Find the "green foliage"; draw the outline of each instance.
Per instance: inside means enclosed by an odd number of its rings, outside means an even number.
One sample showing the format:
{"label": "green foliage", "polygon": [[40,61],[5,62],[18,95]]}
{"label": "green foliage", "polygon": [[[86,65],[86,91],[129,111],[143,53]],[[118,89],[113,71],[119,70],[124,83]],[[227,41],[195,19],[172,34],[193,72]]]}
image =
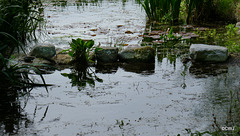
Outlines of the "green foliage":
{"label": "green foliage", "polygon": [[[4,57],[1,53],[0,56],[0,63],[5,67],[1,70],[0,74],[1,78],[0,79],[1,83],[0,88],[8,89],[13,88],[30,88],[34,86],[42,86],[42,84],[36,84],[29,76],[29,71],[31,70],[33,71],[40,76],[43,82],[43,86],[45,86],[47,92],[48,92],[47,85],[42,75],[40,70],[36,67],[35,68],[35,64],[31,64],[19,66],[18,64],[14,64],[12,65],[8,63],[12,60],[10,60],[5,58]],[[36,65],[40,65],[49,67],[49,66],[42,64],[38,64]]]}
{"label": "green foliage", "polygon": [[38,0],[33,1],[31,0],[1,0],[0,3],[0,40],[1,38],[0,45],[0,52],[5,58],[9,58],[15,49],[19,50],[23,50],[24,47],[28,41],[32,41],[32,39],[36,39],[35,30],[39,28],[40,25],[43,21],[42,14],[43,10],[41,6],[41,2]]}
{"label": "green foliage", "polygon": [[142,0],[144,1],[139,0],[147,15],[149,20],[152,21],[156,21],[161,22],[163,21],[173,23],[178,23],[179,18],[180,19],[187,19],[183,21],[188,23],[202,21],[223,20],[229,21],[229,20],[233,21],[236,20],[235,13],[236,6],[238,1],[240,0]]}
{"label": "green foliage", "polygon": [[174,23],[174,22],[178,22],[180,8],[181,0],[145,0],[143,1],[139,0],[147,15],[149,20],[154,21],[168,21]]}
{"label": "green foliage", "polygon": [[232,37],[237,35],[237,33],[238,27],[234,27],[236,26],[234,24],[230,24],[226,26],[227,30],[227,35],[229,38],[233,38]]}
{"label": "green foliage", "polygon": [[71,48],[68,49],[63,51],[64,52],[68,52],[69,56],[73,57],[72,58],[73,63],[77,63],[82,65],[86,65],[87,66],[90,61],[91,63],[91,58],[90,51],[92,51],[93,50],[94,42],[93,40],[85,41],[79,38],[77,39],[72,39],[72,43],[71,41],[70,46]]}
{"label": "green foliage", "polygon": [[219,32],[215,29],[208,29],[205,31],[199,31],[198,29],[196,30],[198,31],[194,32],[200,36],[200,38],[204,39],[208,42],[211,41],[213,45],[214,44],[227,47],[230,53],[231,52],[240,52],[240,38],[237,33],[237,32],[239,28],[235,27],[235,25],[234,24],[230,24],[225,27],[226,29],[227,30],[223,32]]}
{"label": "green foliage", "polygon": [[36,84],[29,76],[29,71],[33,71],[37,74],[39,74],[46,88],[46,84],[40,70],[33,65],[23,65],[21,66],[17,64],[11,65],[10,62],[10,57],[17,48],[18,53],[21,49],[24,53],[24,48],[26,45],[26,43],[36,39],[35,31],[38,29],[43,20],[41,13],[43,12],[43,8],[41,6],[41,1],[37,0],[0,0],[0,40],[1,38],[0,45],[0,72],[1,88],[24,88],[31,87],[37,85],[39,86],[41,84]]}
{"label": "green foliage", "polygon": [[226,26],[227,30],[227,34],[226,32],[225,36],[226,34],[227,42],[223,44],[228,47],[230,53],[231,52],[240,52],[240,43],[239,39],[240,41],[238,34],[237,36],[237,32],[239,28],[235,27],[235,25],[233,24],[228,24],[230,25]]}
{"label": "green foliage", "polygon": [[[77,39],[72,39],[72,41],[70,44],[70,48],[66,50],[63,50],[63,52],[68,52],[69,56],[73,57],[72,58],[72,63],[74,64],[74,68],[73,68],[71,73],[62,73],[62,76],[66,77],[70,79],[71,79],[72,86],[77,86],[79,90],[80,90],[86,86],[87,84],[90,86],[94,87],[95,85],[95,81],[102,82],[102,79],[98,78],[92,70],[88,67],[90,62],[92,62],[90,52],[94,50],[94,41],[92,40],[85,41],[79,38]],[[96,50],[102,49],[100,48],[96,48]]]}
{"label": "green foliage", "polygon": [[163,36],[159,39],[162,39],[163,37],[164,41],[168,41],[166,40],[170,41],[168,40],[173,41],[179,41],[182,37],[183,36],[177,37],[177,36],[173,34],[173,30],[172,26],[169,30],[168,34],[161,35]]}
{"label": "green foliage", "polygon": [[187,13],[188,15],[187,19],[187,23],[203,21],[214,21],[218,20],[229,21],[234,21],[236,20],[235,13],[236,6],[239,1],[240,0],[186,0]]}

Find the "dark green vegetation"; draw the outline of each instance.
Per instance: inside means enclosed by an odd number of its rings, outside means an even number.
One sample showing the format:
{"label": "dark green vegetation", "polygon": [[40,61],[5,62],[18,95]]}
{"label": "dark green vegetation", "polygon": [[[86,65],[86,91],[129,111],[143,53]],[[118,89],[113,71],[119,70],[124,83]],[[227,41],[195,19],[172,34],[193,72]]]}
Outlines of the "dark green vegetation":
{"label": "dark green vegetation", "polygon": [[69,56],[73,57],[72,58],[72,63],[79,63],[77,64],[88,66],[89,62],[91,62],[91,56],[90,51],[93,51],[94,42],[93,40],[85,41],[79,38],[77,39],[72,39],[72,43],[71,41],[70,46],[71,48],[68,49],[63,51],[64,52],[68,52]]}
{"label": "dark green vegetation", "polygon": [[29,78],[29,72],[32,71],[40,75],[45,85],[44,80],[39,70],[33,65],[27,65],[21,66],[16,63],[12,63],[11,57],[14,53],[18,53],[22,50],[24,53],[24,48],[27,44],[29,42],[36,40],[36,31],[40,25],[43,21],[42,14],[43,9],[41,7],[41,2],[37,0],[34,1],[30,0],[10,0],[12,1],[6,0],[0,0],[0,40],[1,38],[0,45],[0,74],[1,88],[11,88],[14,86],[18,88],[27,88],[33,85],[34,81]]}
{"label": "dark green vegetation", "polygon": [[145,0],[140,2],[146,12],[147,16],[148,16],[149,20],[154,21],[168,21],[177,22],[179,17],[180,7],[181,0]]}
{"label": "dark green vegetation", "polygon": [[76,65],[71,69],[71,73],[61,73],[61,75],[70,79],[71,81],[72,86],[76,86],[80,92],[84,87],[86,87],[88,84],[90,87],[94,87],[95,85],[95,81],[102,82],[103,82],[103,80],[97,77],[94,71],[89,67],[84,67],[80,65]]}
{"label": "dark green vegetation", "polygon": [[16,62],[12,59],[14,53],[24,52],[24,48],[29,41],[36,40],[35,30],[37,30],[40,24],[43,20],[41,14],[43,10],[41,7],[40,1],[34,0],[1,0],[0,3],[0,66],[0,89],[1,93],[0,98],[1,101],[0,106],[0,113],[1,111],[0,121],[3,126],[5,131],[10,134],[17,134],[16,129],[20,129],[20,122],[22,121],[26,122],[26,125],[31,123],[22,112],[22,107],[20,106],[19,95],[26,95],[31,91],[33,86],[42,86],[42,84],[36,84],[34,80],[30,77],[31,73],[34,74],[39,74],[42,79],[43,83],[45,84],[44,78],[41,74],[40,70],[33,65],[35,64],[27,65],[21,65]]}
{"label": "dark green vegetation", "polygon": [[235,27],[235,25],[234,24],[230,24],[224,27],[226,28],[223,30],[212,29],[208,29],[204,31],[201,31],[197,29],[195,33],[200,36],[196,39],[199,40],[203,43],[205,42],[206,44],[208,43],[216,45],[224,46],[228,48],[229,52],[233,53],[234,52],[240,52],[240,38],[238,34],[237,33],[239,32],[237,32],[239,28]]}
{"label": "dark green vegetation", "polygon": [[95,48],[93,47],[94,45],[94,41],[92,40],[85,41],[79,38],[77,39],[72,39],[72,41],[70,44],[70,48],[66,50],[63,50],[63,52],[68,52],[69,56],[73,57],[72,58],[72,62],[73,66],[72,72],[68,74],[69,73],[63,73],[61,74],[65,77],[67,77],[71,80],[72,86],[77,86],[78,88],[78,90],[80,90],[86,86],[88,84],[93,87],[95,86],[95,80],[99,82],[102,82],[102,79],[98,78],[93,71],[89,66],[90,63],[93,62],[91,58],[92,58],[91,51],[92,53]]}
{"label": "dark green vegetation", "polygon": [[225,25],[213,26],[209,24],[204,27],[200,27],[193,25],[176,26],[162,25],[152,25],[150,31],[147,27],[146,31],[143,36],[144,38],[142,42],[142,46],[151,45],[155,47],[166,48],[185,49],[189,48],[191,44],[204,44],[217,45],[227,47],[229,52],[232,53],[236,53],[240,52],[240,46],[239,28],[232,24]]}
{"label": "dark green vegetation", "polygon": [[235,12],[236,6],[238,1],[240,0],[145,0],[141,1],[140,2],[146,12],[147,15],[149,20],[152,21],[165,22],[169,22],[173,24],[175,24],[179,22],[179,20],[184,23],[198,22],[207,21],[215,21],[219,20],[226,21],[236,21]]}

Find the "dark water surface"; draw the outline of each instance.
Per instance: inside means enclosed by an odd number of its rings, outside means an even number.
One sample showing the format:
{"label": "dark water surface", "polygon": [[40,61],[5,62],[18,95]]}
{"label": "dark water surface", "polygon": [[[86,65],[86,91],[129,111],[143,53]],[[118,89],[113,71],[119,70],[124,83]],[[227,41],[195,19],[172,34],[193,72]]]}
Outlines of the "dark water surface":
{"label": "dark water surface", "polygon": [[[157,51],[156,60],[154,64],[132,65],[127,64],[104,67],[90,67],[103,82],[95,82],[94,88],[88,84],[84,87],[80,88],[73,86],[72,80],[61,75],[64,73],[71,73],[72,69],[57,70],[43,76],[48,84],[55,84],[49,88],[49,93],[46,92],[45,88],[34,88],[29,95],[17,99],[14,96],[9,103],[5,101],[6,96],[1,97],[0,114],[0,135],[26,135],[49,136],[117,136],[121,135],[128,136],[138,135],[145,136],[174,135],[180,134],[186,135],[185,129],[197,130],[200,131],[213,130],[212,126],[215,116],[220,127],[226,126],[226,120],[231,120],[229,112],[231,101],[231,96],[233,92],[238,92],[240,83],[239,81],[240,71],[239,66],[230,65],[222,68],[222,72],[214,72],[216,66],[208,64],[203,71],[201,66],[194,65],[190,62],[183,64],[181,59],[184,54],[178,52],[182,49],[172,50]],[[74,2],[67,6],[55,6],[50,3],[46,9],[45,16],[48,17],[47,30],[49,37],[44,40],[47,43],[54,43],[57,47],[68,48],[68,42],[73,38],[93,39],[102,45],[108,46],[121,42],[132,45],[141,43],[142,39],[139,35],[143,35],[146,23],[145,14],[137,4],[133,1],[122,2],[102,1],[96,6],[91,6],[77,7]],[[126,34],[125,31],[130,31],[134,34]],[[231,123],[228,127],[233,127]]]}

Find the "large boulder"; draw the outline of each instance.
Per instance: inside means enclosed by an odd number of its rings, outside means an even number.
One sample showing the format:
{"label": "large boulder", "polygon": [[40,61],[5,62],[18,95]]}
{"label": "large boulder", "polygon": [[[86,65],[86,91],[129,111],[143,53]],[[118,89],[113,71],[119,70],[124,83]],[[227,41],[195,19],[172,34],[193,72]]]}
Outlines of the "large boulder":
{"label": "large boulder", "polygon": [[98,47],[95,51],[97,62],[110,63],[116,62],[118,59],[118,48],[116,47],[102,47],[99,49]]}
{"label": "large boulder", "polygon": [[147,63],[156,61],[155,60],[155,50],[153,48],[146,46],[144,47],[129,47],[124,50],[123,51],[119,53],[119,57],[120,61],[125,62],[142,62]]}
{"label": "large boulder", "polygon": [[38,58],[40,58],[51,59],[54,55],[55,57],[56,53],[55,46],[51,45],[40,45],[35,47],[34,47],[30,53],[30,56],[34,56]]}
{"label": "large boulder", "polygon": [[196,44],[192,44],[190,48],[190,55],[193,60],[207,62],[223,62],[227,60],[228,56],[228,49],[225,47],[218,46],[214,45]]}

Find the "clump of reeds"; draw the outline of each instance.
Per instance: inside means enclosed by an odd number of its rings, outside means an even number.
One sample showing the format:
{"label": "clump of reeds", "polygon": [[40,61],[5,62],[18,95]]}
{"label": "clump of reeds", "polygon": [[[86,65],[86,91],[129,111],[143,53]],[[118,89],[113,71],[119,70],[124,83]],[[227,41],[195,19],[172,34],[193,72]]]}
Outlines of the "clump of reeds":
{"label": "clump of reeds", "polygon": [[0,73],[1,89],[5,84],[7,87],[11,87],[11,85],[19,86],[26,86],[34,82],[28,77],[28,73],[26,71],[30,70],[34,70],[38,75],[39,73],[44,83],[45,83],[43,77],[38,69],[31,65],[19,66],[16,64],[13,65],[9,64],[10,58],[15,51],[20,51],[20,50],[24,51],[24,47],[26,46],[27,42],[34,40],[36,37],[35,32],[39,27],[43,20],[42,15],[43,8],[41,6],[41,0],[1,0],[0,3],[0,61]]}
{"label": "clump of reeds", "polygon": [[171,24],[177,23],[180,18],[180,11],[182,11],[182,16],[187,16],[183,22],[191,23],[192,22],[210,21],[213,20],[232,21],[236,21],[236,17],[234,13],[236,8],[237,3],[239,3],[239,0],[142,0],[144,1],[139,0],[147,15],[149,20],[152,21],[156,21],[161,22],[163,21],[173,23]]}

